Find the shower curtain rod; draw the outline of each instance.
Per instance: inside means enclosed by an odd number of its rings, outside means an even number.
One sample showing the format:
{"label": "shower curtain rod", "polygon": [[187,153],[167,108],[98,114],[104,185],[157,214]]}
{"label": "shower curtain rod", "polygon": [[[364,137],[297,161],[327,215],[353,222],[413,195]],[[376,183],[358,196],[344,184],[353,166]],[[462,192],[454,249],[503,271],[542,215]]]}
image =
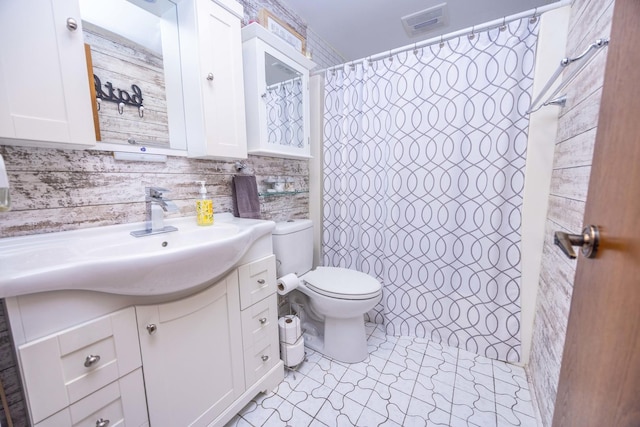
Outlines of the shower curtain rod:
{"label": "shower curtain rod", "polygon": [[312,75],[322,74],[322,73],[339,69],[347,65],[353,66],[366,61],[371,62],[390,57],[396,54],[428,46],[433,44],[450,40],[466,34],[474,33],[501,26],[508,23],[527,17],[539,17],[542,13],[562,7],[566,6],[571,4],[571,0],[562,0],[557,2],[523,12],[501,18],[479,25],[470,27],[441,36],[434,37],[420,42],[394,49],[374,55],[316,71]]}

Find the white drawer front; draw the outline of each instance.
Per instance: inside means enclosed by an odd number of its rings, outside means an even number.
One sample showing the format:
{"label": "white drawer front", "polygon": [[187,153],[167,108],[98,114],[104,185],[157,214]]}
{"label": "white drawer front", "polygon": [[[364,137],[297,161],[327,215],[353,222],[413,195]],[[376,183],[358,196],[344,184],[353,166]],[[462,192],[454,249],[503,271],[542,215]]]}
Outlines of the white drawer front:
{"label": "white drawer front", "polygon": [[244,310],[255,303],[276,292],[276,275],[275,256],[272,256],[247,264],[240,266],[238,270],[239,275],[240,295],[241,309]]}
{"label": "white drawer front", "polygon": [[37,424],[36,427],[58,427],[63,425],[74,427],[96,427],[102,424],[111,427],[141,427],[148,426],[143,378],[140,368],[73,404],[69,407]]}
{"label": "white drawer front", "polygon": [[131,307],[25,345],[19,348],[28,400],[34,424],[39,422],[86,396],[115,381],[120,377],[141,366],[141,360],[136,327],[135,310]]}
{"label": "white drawer front", "polygon": [[247,349],[252,347],[257,348],[263,345],[275,336],[278,337],[277,310],[277,299],[274,295],[261,301],[241,312],[242,326],[243,347]]}
{"label": "white drawer front", "polygon": [[273,367],[279,362],[279,348],[276,336],[275,342],[264,342],[264,346],[254,347],[249,349],[245,349],[245,378],[247,387],[249,387],[259,380],[263,376]]}

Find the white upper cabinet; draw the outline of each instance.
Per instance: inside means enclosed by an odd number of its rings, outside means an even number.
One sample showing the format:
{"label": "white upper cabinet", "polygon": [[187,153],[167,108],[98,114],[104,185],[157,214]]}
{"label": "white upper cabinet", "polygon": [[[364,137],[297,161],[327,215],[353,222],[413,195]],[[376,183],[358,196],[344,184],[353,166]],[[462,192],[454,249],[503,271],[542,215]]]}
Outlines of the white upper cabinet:
{"label": "white upper cabinet", "polygon": [[243,7],[233,0],[186,0],[179,4],[179,20],[186,127],[189,157],[206,158],[247,158],[247,148],[244,99],[242,52],[240,29],[240,20],[243,15]]}
{"label": "white upper cabinet", "polygon": [[316,65],[294,48],[258,24],[252,23],[242,29],[248,150],[252,154],[290,158],[310,158],[309,89],[309,71]]}
{"label": "white upper cabinet", "polygon": [[87,148],[96,145],[89,82],[80,14],[77,0],[6,0],[0,2],[0,100],[0,138],[11,138],[12,142],[0,142],[24,145],[41,145],[66,148]]}

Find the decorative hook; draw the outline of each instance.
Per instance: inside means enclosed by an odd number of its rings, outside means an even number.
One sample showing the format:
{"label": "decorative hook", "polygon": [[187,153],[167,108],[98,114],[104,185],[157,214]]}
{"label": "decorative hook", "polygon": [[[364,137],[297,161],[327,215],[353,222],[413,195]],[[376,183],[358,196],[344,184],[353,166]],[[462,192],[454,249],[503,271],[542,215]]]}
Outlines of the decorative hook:
{"label": "decorative hook", "polygon": [[537,12],[537,7],[536,9],[535,7],[533,16],[531,17],[529,21],[531,24],[536,23],[538,19]]}
{"label": "decorative hook", "polygon": [[123,103],[125,102],[122,102],[118,103],[118,112],[121,116],[123,113],[125,104]]}
{"label": "decorative hook", "polygon": [[139,111],[139,117],[142,118],[144,117],[144,108],[141,104],[138,109]]}
{"label": "decorative hook", "polygon": [[238,161],[235,163],[235,167],[237,171],[241,171],[247,167],[246,163],[243,161]]}

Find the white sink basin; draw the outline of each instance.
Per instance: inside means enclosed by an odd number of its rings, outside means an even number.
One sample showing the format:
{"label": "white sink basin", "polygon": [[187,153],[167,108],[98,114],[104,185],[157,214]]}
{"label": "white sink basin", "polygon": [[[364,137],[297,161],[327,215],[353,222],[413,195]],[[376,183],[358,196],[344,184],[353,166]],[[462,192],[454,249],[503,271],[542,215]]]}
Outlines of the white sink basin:
{"label": "white sink basin", "polygon": [[177,227],[178,231],[137,238],[130,235],[131,231],[144,228],[144,223],[128,224],[20,237],[0,239],[0,298],[54,290],[89,290],[122,295],[162,295],[186,291],[216,280],[232,269],[258,239],[271,233],[276,224],[268,221],[235,218],[230,214],[217,214],[213,226],[200,227],[196,225],[194,217],[189,217],[165,220],[165,224]]}

